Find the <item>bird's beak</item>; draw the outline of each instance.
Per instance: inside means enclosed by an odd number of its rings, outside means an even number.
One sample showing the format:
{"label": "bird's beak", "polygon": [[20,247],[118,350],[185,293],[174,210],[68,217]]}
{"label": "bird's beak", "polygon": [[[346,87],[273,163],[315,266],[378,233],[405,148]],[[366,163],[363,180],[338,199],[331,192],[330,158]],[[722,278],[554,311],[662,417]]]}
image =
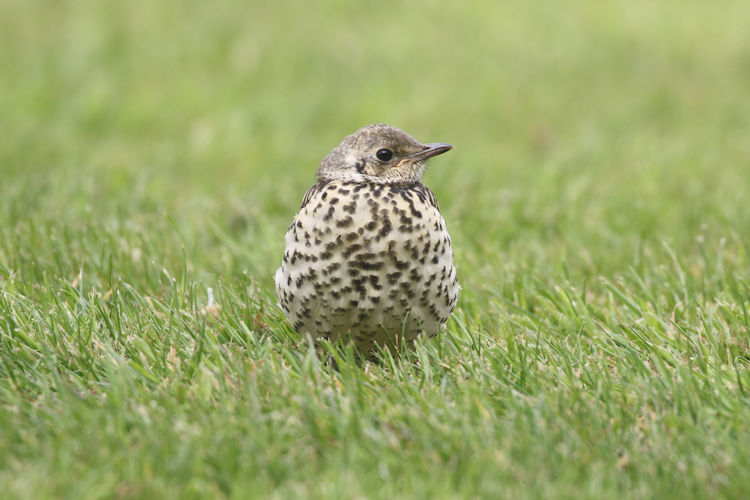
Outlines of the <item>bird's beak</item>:
{"label": "bird's beak", "polygon": [[451,150],[454,146],[444,143],[428,143],[423,145],[423,149],[406,157],[402,162],[408,161],[410,163],[419,161],[423,161]]}

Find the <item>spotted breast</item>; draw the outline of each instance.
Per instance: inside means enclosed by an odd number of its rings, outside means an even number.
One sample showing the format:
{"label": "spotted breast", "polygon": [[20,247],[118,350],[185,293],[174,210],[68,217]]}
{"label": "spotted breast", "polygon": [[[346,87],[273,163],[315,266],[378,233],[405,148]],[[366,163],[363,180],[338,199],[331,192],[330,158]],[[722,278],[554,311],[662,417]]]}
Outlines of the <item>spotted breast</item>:
{"label": "spotted breast", "polygon": [[[402,345],[408,345],[420,334],[434,336],[448,319],[456,304],[459,290],[450,236],[434,195],[419,179],[393,179],[386,183],[367,171],[368,148],[351,155],[353,171],[364,170],[360,176],[328,176],[319,174],[320,180],[305,194],[301,208],[286,233],[286,246],[281,265],[275,276],[276,289],[281,307],[299,334],[336,341],[352,341],[361,352],[370,355],[380,346],[395,349]],[[451,147],[446,145],[423,145],[395,134],[396,139],[375,141],[372,157],[379,162],[388,155],[379,151],[387,148],[392,156],[400,155],[402,163],[421,170],[433,149]],[[398,139],[404,140],[411,148],[400,145]]]}

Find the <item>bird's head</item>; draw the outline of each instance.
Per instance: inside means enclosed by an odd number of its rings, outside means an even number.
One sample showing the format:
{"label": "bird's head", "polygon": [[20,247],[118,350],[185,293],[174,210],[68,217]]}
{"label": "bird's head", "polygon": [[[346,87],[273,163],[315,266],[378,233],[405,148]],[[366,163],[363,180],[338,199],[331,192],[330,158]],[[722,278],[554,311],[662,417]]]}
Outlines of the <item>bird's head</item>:
{"label": "bird's head", "polygon": [[431,143],[423,144],[401,130],[385,124],[372,124],[364,127],[346,138],[323,159],[317,172],[318,177],[323,180],[342,180],[358,182],[366,181],[385,184],[415,183],[421,179],[428,159],[452,149],[452,145],[441,143]]}

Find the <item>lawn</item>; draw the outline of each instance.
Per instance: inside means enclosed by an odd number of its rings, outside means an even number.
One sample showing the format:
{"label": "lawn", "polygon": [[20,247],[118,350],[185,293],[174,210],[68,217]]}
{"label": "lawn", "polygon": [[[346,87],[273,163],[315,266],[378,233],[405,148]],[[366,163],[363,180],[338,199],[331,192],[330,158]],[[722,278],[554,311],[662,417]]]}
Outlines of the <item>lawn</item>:
{"label": "lawn", "polygon": [[[153,2],[4,0],[0,5],[0,498],[340,497],[673,498],[747,497],[750,493],[750,32],[750,2],[720,2],[439,2]],[[451,142],[456,149],[432,162],[423,181],[435,191],[453,240],[462,292],[454,315],[438,338],[418,342],[414,351],[362,366],[344,350],[334,371],[284,320],[275,300],[272,275],[280,262],[285,232],[321,158],[347,134],[372,121],[397,125],[424,142]]]}

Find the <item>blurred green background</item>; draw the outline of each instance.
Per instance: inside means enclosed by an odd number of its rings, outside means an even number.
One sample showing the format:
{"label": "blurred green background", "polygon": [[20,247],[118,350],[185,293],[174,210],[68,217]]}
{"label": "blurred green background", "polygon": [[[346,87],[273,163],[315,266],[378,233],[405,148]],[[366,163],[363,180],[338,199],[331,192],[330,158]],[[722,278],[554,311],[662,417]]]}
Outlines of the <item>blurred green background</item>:
{"label": "blurred green background", "polygon": [[[449,141],[457,148],[430,168],[424,179],[437,193],[465,266],[501,265],[505,251],[550,253],[591,249],[608,265],[629,264],[643,239],[689,244],[697,230],[746,229],[750,147],[750,54],[746,23],[750,9],[744,2],[566,2],[383,2],[371,5],[340,2],[101,2],[32,2],[8,0],[1,5],[0,81],[2,204],[5,231],[36,215],[73,222],[91,209],[97,217],[171,216],[183,233],[179,237],[165,227],[163,252],[166,262],[186,244],[189,256],[215,255],[215,267],[201,272],[235,272],[247,268],[267,287],[281,246],[281,235],[313,177],[318,161],[345,135],[370,122],[388,122],[425,141]],[[227,230],[240,247],[234,251],[211,247],[211,232]],[[76,271],[83,254],[69,257]],[[591,267],[601,259],[588,255]]]}
{"label": "blurred green background", "polygon": [[[0,478],[16,496],[159,496],[191,491],[195,495],[290,494],[404,496],[423,494],[619,497],[628,488],[634,497],[741,495],[749,483],[747,376],[750,225],[750,3],[745,1],[548,1],[201,2],[1,0],[0,13],[0,451]],[[370,367],[371,372],[328,371],[297,348],[273,307],[273,274],[281,259],[283,236],[322,157],[346,135],[373,121],[390,123],[426,142],[450,142],[456,149],[432,162],[423,181],[435,191],[454,243],[462,296],[444,337],[427,344],[419,366]],[[205,323],[205,287],[214,287],[223,311],[216,323]]]}

